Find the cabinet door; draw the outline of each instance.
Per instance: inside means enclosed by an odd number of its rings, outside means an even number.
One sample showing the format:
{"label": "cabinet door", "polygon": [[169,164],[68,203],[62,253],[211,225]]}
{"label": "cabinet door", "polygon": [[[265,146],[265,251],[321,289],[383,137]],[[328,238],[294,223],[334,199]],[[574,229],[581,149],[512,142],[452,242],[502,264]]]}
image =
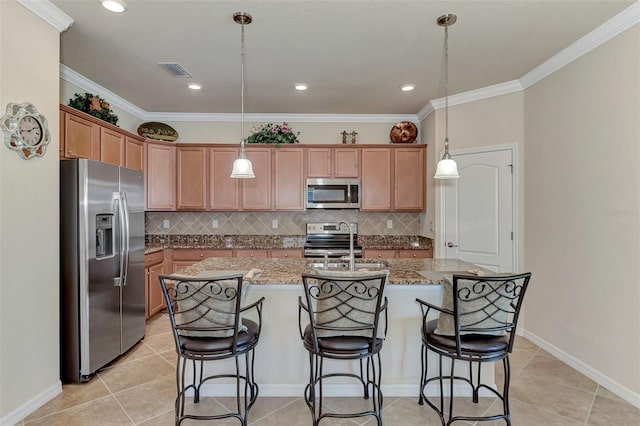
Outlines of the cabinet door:
{"label": "cabinet door", "polygon": [[394,150],[394,210],[415,211],[422,211],[425,207],[425,184],[426,180],[425,171],[425,149],[421,148],[402,148]]}
{"label": "cabinet door", "polygon": [[396,256],[396,250],[378,249],[365,249],[363,255],[364,258],[395,258]]}
{"label": "cabinet door", "polygon": [[301,148],[277,148],[274,152],[274,174],[275,210],[304,210],[304,194],[305,190],[304,169],[304,150]]}
{"label": "cabinet door", "polygon": [[183,269],[192,265],[196,263],[196,261],[191,260],[187,260],[179,261],[173,260],[172,267],[172,273],[176,273],[181,271]]}
{"label": "cabinet door", "polygon": [[85,119],[65,112],[64,140],[65,152],[65,157],[70,158],[87,158],[96,160],[100,160],[100,126]]}
{"label": "cabinet door", "polygon": [[433,258],[433,249],[418,249],[416,250],[398,250],[398,258]]}
{"label": "cabinet door", "polygon": [[206,207],[206,182],[207,160],[207,152],[206,148],[196,147],[178,147],[176,156],[177,168],[176,176],[177,182],[177,210],[204,210]]}
{"label": "cabinet door", "polygon": [[331,177],[332,169],[331,164],[332,150],[329,148],[307,148],[307,166],[308,168],[307,177],[312,178],[326,178]]}
{"label": "cabinet door", "polygon": [[129,137],[126,137],[125,142],[125,158],[124,167],[135,170],[143,170],[143,146],[142,142],[141,142]]}
{"label": "cabinet door", "polygon": [[270,148],[254,147],[248,147],[246,151],[247,158],[252,162],[253,170],[256,177],[251,179],[242,179],[241,187],[242,197],[242,210],[271,210],[271,204],[272,173],[271,160],[271,154],[272,150]]}
{"label": "cabinet door", "polygon": [[145,169],[147,210],[175,210],[175,147],[165,145],[150,143],[145,144]]}
{"label": "cabinet door", "polygon": [[64,111],[60,111],[59,114],[59,158],[62,159],[65,157],[65,122],[66,114]]}
{"label": "cabinet door", "polygon": [[388,148],[366,148],[362,150],[362,167],[361,190],[361,210],[366,211],[389,211],[391,208],[391,178],[392,174],[391,165],[391,161],[392,151]]}
{"label": "cabinet door", "polygon": [[158,274],[159,275],[163,273],[163,264],[161,263],[148,268],[148,281],[147,312],[147,318],[152,316],[161,310],[162,310],[165,305],[164,299],[159,282]]}
{"label": "cabinet door", "polygon": [[360,177],[360,150],[355,148],[335,148],[333,158],[333,176],[337,178],[356,178]]}
{"label": "cabinet door", "polygon": [[240,210],[240,179],[230,177],[233,163],[238,157],[239,153],[239,149],[235,148],[209,148],[209,155],[208,191],[209,195],[208,209],[213,210]]}
{"label": "cabinet door", "polygon": [[103,162],[113,164],[119,166],[124,166],[125,136],[122,134],[107,128],[101,127],[100,146],[100,161]]}
{"label": "cabinet door", "polygon": [[264,249],[236,249],[235,252],[235,257],[240,258],[268,258],[268,250]]}

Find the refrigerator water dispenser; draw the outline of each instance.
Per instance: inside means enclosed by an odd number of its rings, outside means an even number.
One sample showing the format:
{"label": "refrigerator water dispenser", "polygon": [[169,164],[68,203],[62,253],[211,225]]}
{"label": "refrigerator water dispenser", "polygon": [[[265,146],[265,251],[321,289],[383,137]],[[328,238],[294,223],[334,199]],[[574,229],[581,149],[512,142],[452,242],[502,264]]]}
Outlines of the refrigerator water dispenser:
{"label": "refrigerator water dispenser", "polygon": [[113,239],[113,214],[96,214],[96,259],[113,256],[114,252]]}

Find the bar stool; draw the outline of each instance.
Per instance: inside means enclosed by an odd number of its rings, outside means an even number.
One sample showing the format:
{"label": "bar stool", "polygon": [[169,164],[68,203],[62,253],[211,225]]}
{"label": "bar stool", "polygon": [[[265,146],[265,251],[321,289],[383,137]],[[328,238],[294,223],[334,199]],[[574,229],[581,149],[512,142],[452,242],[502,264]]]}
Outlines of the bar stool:
{"label": "bar stool", "polygon": [[[304,298],[299,297],[299,328],[304,347],[308,351],[310,368],[309,382],[305,388],[304,398],[312,414],[313,425],[317,426],[321,419],[328,417],[344,418],[374,416],[378,425],[382,425],[381,412],[383,397],[380,387],[382,369],[380,355],[386,333],[387,313],[387,300],[383,293],[389,271],[317,271],[313,274],[302,274]],[[325,412],[323,404],[323,387],[326,381],[336,377],[347,377],[355,380],[362,385],[365,400],[371,398],[371,410],[349,414]],[[351,361],[357,360],[359,364],[359,374],[343,371],[324,373],[324,359]],[[380,328],[380,317],[384,312],[384,328]],[[303,329],[302,322],[304,316],[308,323]]]}
{"label": "bar stool", "polygon": [[[207,420],[215,420],[232,417],[239,419],[242,425],[247,426],[249,413],[258,396],[258,385],[254,380],[254,350],[259,341],[262,325],[262,308],[263,298],[247,306],[242,307],[247,285],[241,273],[214,277],[191,277],[172,275],[160,275],[159,279],[171,323],[178,358],[176,372],[177,389],[178,393],[175,403],[175,424],[179,426],[184,419]],[[235,379],[236,391],[237,411],[218,415],[203,415],[185,414],[186,393],[191,390],[194,396],[194,403],[199,403],[203,384],[208,381],[230,378]],[[235,360],[235,369],[227,373],[204,376],[204,363],[232,358]],[[189,361],[192,368],[193,380],[188,384],[186,377]],[[250,310],[254,311],[257,322],[244,317]]]}
{"label": "bar stool", "polygon": [[[487,276],[453,275],[451,280],[444,278],[442,308],[416,298],[422,312],[422,366],[419,401],[420,406],[425,402],[437,412],[443,425],[449,425],[456,421],[488,421],[504,419],[507,425],[512,425],[508,399],[510,376],[509,355],[512,351],[518,318],[531,273],[513,275]],[[502,401],[503,413],[486,417],[454,416],[454,381],[463,381],[471,386],[473,403],[478,403],[479,390],[483,388],[493,393]],[[482,383],[481,376],[482,363],[493,363],[498,361],[503,361],[504,379],[502,393],[492,387]],[[430,382],[438,382],[440,395],[438,406],[426,396],[425,388]],[[437,376],[428,378],[428,351],[436,353],[439,359]],[[455,375],[456,360],[468,362],[468,376]],[[448,393],[449,397],[448,418],[445,423],[444,400],[444,380],[449,382]],[[443,357],[449,358],[451,365],[448,373],[443,372]],[[438,319],[428,319],[431,310],[439,311]],[[477,374],[474,382],[473,364],[477,363]]]}

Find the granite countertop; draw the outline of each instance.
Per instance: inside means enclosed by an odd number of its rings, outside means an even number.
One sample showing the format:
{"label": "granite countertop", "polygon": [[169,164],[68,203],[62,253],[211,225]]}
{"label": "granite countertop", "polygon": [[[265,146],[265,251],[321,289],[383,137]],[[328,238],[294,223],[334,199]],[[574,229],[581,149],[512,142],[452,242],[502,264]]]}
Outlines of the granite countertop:
{"label": "granite countertop", "polygon": [[[313,269],[305,264],[311,259],[301,258],[268,258],[264,259],[246,258],[214,258],[205,259],[178,272],[182,275],[198,275],[208,270],[239,271],[246,272],[254,268],[261,269],[262,273],[250,281],[254,284],[302,284],[301,273],[313,273]],[[474,265],[457,259],[382,259],[390,265],[386,268],[390,271],[388,283],[400,285],[423,284],[438,284],[443,274],[462,273],[478,268]],[[375,263],[380,260],[358,259],[358,263]],[[366,268],[370,270],[375,270],[381,268]]]}

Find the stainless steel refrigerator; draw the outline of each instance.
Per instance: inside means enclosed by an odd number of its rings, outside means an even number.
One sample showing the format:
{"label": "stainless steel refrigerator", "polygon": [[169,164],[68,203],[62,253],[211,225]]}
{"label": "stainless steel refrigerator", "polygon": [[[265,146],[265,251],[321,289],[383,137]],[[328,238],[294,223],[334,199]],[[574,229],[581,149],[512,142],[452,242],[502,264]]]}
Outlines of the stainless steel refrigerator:
{"label": "stainless steel refrigerator", "polygon": [[145,329],[144,236],[144,197],[143,172],[85,159],[73,159],[60,161],[60,249],[61,365],[61,379],[66,382],[80,382],[88,380],[92,374],[128,350],[144,337]]}

